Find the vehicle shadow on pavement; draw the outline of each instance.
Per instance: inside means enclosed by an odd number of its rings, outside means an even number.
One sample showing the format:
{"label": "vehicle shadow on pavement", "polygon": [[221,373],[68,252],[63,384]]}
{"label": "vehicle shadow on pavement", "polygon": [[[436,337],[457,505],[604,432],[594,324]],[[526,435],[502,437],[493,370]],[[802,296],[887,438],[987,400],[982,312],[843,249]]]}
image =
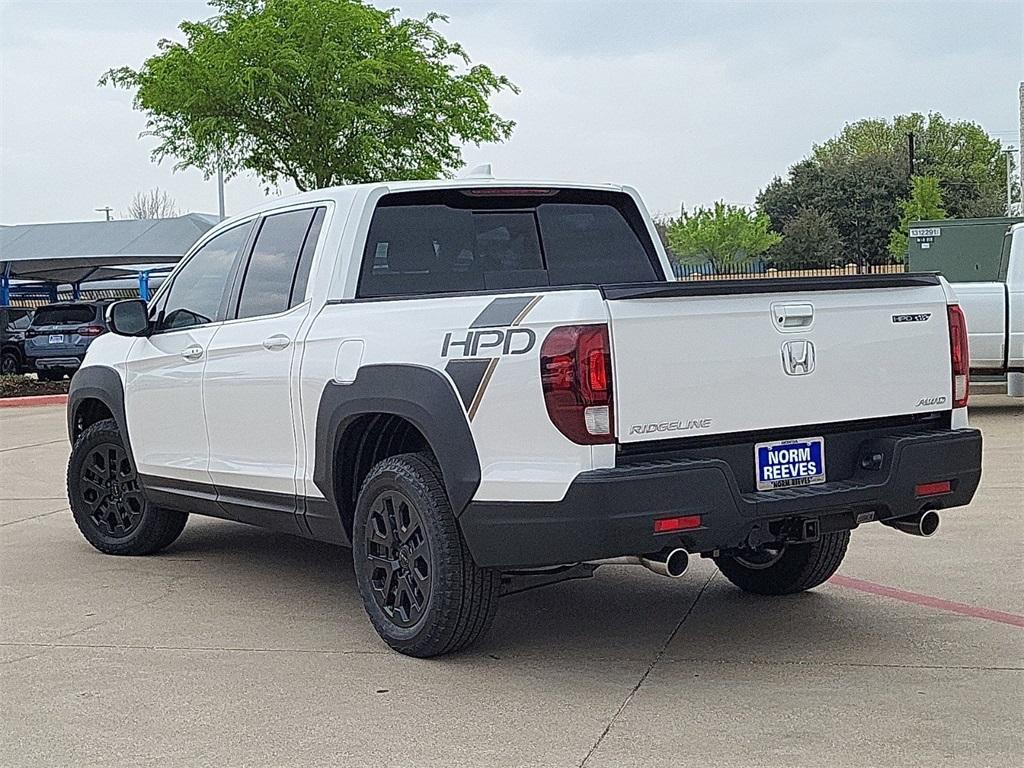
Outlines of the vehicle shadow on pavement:
{"label": "vehicle shadow on pavement", "polygon": [[[602,568],[594,578],[568,582],[503,597],[493,628],[481,643],[455,658],[577,657],[583,659],[651,659],[664,649],[678,657],[757,658],[768,647],[776,658],[813,659],[826,646],[831,654],[862,653],[891,631],[895,608],[883,605],[866,612],[862,602],[851,612],[850,595],[827,588],[801,595],[769,599],[744,594],[724,581],[709,561],[697,561],[689,574],[678,580],[662,578],[639,567],[613,566]],[[271,622],[275,613],[292,618],[306,611],[309,621],[322,619],[336,626],[343,636],[368,626],[355,583],[348,549],[231,523],[199,519],[191,521],[181,539],[156,559],[196,563],[190,571],[195,578],[238,587],[237,601],[244,602],[248,591],[256,602],[252,609]],[[381,650],[370,634],[366,651]],[[302,594],[302,604],[295,604],[295,594]]]}

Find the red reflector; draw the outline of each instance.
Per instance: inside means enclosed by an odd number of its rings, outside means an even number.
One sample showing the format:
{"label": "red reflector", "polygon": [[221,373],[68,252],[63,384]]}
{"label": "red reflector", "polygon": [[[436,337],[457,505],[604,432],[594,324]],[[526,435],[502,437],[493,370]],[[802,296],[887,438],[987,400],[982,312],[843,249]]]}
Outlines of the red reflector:
{"label": "red reflector", "polygon": [[946,494],[951,492],[951,481],[942,481],[940,482],[926,483],[917,485],[915,489],[915,493],[917,497],[932,496]]}
{"label": "red reflector", "polygon": [[661,533],[698,528],[701,524],[701,515],[688,515],[675,517],[658,519],[654,521],[654,533]]}

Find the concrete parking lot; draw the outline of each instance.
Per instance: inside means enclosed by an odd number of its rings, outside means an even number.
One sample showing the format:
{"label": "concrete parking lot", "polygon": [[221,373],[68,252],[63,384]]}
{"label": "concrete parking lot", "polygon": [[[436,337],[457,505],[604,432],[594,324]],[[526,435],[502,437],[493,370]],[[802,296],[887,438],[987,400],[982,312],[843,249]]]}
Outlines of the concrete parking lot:
{"label": "concrete parking lot", "polygon": [[111,558],[93,551],[78,534],[66,505],[64,478],[67,446],[62,407],[0,409],[0,765],[633,766],[1020,766],[1024,760],[1024,407],[1004,397],[976,397],[971,420],[985,432],[985,475],[972,507],[945,515],[938,537],[924,541],[872,524],[856,532],[840,576],[811,593],[782,599],[755,598],[736,591],[704,560],[676,582],[631,567],[604,567],[593,580],[569,583],[506,598],[490,638],[464,655],[429,661],[408,659],[384,648],[361,610],[347,551],[217,520],[193,518],[180,540],[162,555],[146,558]]}

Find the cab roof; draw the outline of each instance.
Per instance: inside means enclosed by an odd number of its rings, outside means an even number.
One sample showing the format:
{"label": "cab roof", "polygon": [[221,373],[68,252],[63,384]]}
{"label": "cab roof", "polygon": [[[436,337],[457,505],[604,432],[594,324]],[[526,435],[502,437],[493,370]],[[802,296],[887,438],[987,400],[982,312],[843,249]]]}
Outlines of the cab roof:
{"label": "cab roof", "polygon": [[413,191],[457,189],[508,188],[580,189],[610,192],[621,192],[625,189],[622,185],[529,179],[506,179],[470,176],[456,179],[390,181],[337,186],[303,192],[270,200],[240,213],[236,217],[243,217],[278,208],[305,203],[332,201],[341,204],[348,204],[357,197],[374,192],[393,193]]}

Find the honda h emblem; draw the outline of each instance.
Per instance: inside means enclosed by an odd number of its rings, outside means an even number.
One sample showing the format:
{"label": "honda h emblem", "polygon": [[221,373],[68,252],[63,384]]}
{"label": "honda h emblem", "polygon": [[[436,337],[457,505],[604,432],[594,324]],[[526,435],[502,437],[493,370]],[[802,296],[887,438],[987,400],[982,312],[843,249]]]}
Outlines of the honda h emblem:
{"label": "honda h emblem", "polygon": [[786,374],[793,376],[806,375],[814,371],[815,363],[815,352],[813,343],[807,340],[786,341],[782,348],[783,366]]}

